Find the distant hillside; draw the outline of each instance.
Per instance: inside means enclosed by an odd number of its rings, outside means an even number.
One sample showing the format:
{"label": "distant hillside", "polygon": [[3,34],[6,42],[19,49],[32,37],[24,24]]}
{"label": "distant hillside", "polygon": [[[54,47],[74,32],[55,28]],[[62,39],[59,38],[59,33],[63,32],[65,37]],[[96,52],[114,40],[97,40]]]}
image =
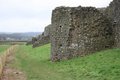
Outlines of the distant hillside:
{"label": "distant hillside", "polygon": [[18,33],[6,33],[0,32],[0,40],[8,40],[6,41],[13,40],[15,41],[18,40],[22,41],[20,40],[24,41],[25,40],[26,41],[27,39],[27,41],[32,39],[32,37],[34,37],[42,33],[40,32],[32,32]]}

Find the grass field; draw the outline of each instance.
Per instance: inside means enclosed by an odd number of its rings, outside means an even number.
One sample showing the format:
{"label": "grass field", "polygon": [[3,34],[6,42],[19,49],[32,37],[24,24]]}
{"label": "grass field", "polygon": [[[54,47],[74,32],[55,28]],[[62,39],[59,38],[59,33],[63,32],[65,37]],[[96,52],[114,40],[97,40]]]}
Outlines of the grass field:
{"label": "grass field", "polygon": [[31,46],[19,46],[19,47],[16,53],[16,58],[14,64],[11,65],[12,67],[17,68],[25,72],[26,76],[27,76],[28,80],[120,80],[120,49],[115,49],[98,52],[96,53],[98,54],[87,55],[89,56],[75,58],[67,61],[55,62],[51,62],[50,59],[50,45],[48,44],[49,45],[44,45],[44,46],[33,49]]}
{"label": "grass field", "polygon": [[0,53],[1,53],[7,49],[7,48],[11,46],[8,45],[0,45]]}
{"label": "grass field", "polygon": [[26,41],[0,41],[0,45],[13,45],[17,44],[18,45],[22,45],[26,44]]}

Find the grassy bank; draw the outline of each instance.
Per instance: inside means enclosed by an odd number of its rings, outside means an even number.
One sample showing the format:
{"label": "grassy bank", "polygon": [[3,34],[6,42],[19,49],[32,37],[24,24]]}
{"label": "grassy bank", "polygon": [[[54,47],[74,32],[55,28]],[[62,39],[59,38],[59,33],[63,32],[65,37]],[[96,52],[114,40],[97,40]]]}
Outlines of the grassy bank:
{"label": "grassy bank", "polygon": [[33,49],[31,46],[20,46],[18,50],[17,49],[16,58],[14,64],[12,65],[14,68],[18,68],[25,72],[28,79],[29,80],[119,80],[120,78],[120,49],[115,49],[103,51],[99,52],[96,54],[89,55],[85,57],[81,57],[73,59],[67,61],[63,61],[54,63],[50,61],[50,46],[49,44],[47,45]]}

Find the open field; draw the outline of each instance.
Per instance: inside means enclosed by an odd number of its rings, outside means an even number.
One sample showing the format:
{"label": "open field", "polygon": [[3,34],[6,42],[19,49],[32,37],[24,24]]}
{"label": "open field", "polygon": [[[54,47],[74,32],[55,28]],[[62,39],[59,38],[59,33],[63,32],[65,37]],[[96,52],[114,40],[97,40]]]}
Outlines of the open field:
{"label": "open field", "polygon": [[30,46],[21,45],[17,50],[16,54],[14,55],[16,56],[15,61],[10,65],[14,68],[20,69],[22,71],[26,74],[27,78],[27,80],[120,80],[120,49],[104,50],[106,51],[97,52],[97,54],[87,55],[89,56],[75,58],[67,61],[55,62],[51,62],[50,59],[50,45],[48,44],[34,49]]}
{"label": "open field", "polygon": [[26,44],[27,41],[0,41],[0,45],[13,45],[17,44],[18,45],[22,45]]}
{"label": "open field", "polygon": [[4,51],[9,47],[11,46],[9,45],[0,45],[0,53]]}

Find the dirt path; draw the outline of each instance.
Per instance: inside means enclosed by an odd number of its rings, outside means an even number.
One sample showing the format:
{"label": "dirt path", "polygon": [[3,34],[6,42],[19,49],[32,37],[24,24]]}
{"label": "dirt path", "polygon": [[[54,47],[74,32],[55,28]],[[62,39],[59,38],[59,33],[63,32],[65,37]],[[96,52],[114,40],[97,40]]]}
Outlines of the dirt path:
{"label": "dirt path", "polygon": [[3,71],[3,76],[1,80],[27,80],[25,75],[22,71],[15,69],[14,69],[9,65],[14,64],[14,62],[15,58],[13,57],[15,57],[14,54],[10,54],[12,55],[7,56],[7,59],[6,64]]}

